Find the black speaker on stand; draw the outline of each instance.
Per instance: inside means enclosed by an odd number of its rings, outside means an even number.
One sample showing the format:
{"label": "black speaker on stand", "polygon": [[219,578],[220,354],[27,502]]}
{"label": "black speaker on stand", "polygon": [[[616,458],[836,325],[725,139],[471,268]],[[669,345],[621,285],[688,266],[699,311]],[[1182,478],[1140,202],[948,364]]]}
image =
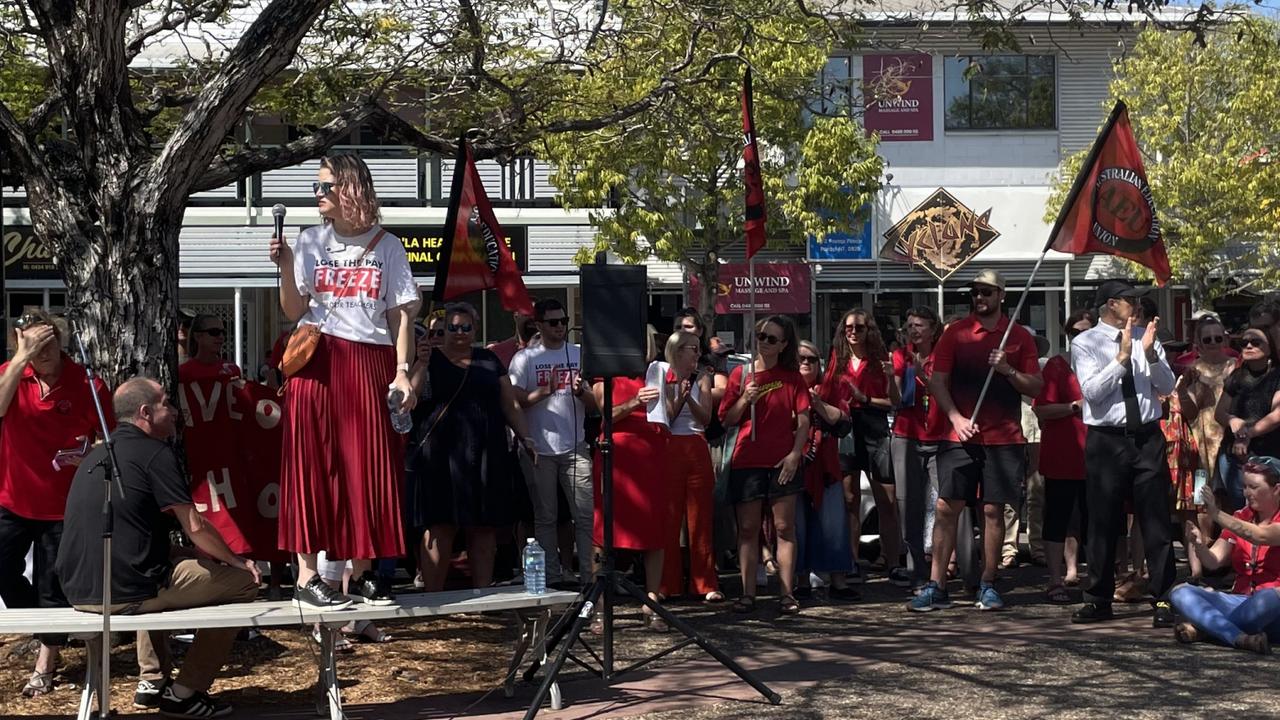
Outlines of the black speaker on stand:
{"label": "black speaker on stand", "polygon": [[[639,265],[608,265],[600,252],[594,264],[581,266],[580,284],[583,307],[582,371],[586,376],[603,378],[602,437],[599,447],[601,467],[603,528],[601,570],[549,632],[547,653],[556,652],[524,718],[534,720],[568,659],[607,681],[640,668],[685,646],[696,644],[773,704],[780,704],[781,697],[665,607],[650,599],[644,590],[616,571],[613,543],[612,378],[644,376],[648,366],[646,328],[647,269]],[[616,587],[654,612],[685,637],[675,645],[619,670],[614,670],[613,604]],[[603,616],[603,653],[598,657],[580,636],[597,607]],[[579,642],[591,657],[600,661],[599,671],[571,652]],[[539,668],[536,663],[523,674],[526,682],[530,681]]]}

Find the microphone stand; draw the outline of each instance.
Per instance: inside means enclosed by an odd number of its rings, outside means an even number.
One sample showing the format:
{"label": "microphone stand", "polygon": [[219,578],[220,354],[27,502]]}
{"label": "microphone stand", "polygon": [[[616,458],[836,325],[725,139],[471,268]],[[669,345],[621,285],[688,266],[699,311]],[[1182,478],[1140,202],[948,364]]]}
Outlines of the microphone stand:
{"label": "microphone stand", "polygon": [[114,448],[114,442],[95,385],[97,378],[90,363],[81,333],[74,333],[78,347],[81,362],[85,369],[90,391],[97,415],[106,453],[98,466],[105,466],[103,493],[103,522],[102,526],[103,552],[102,604],[101,613],[103,621],[100,642],[100,666],[95,682],[99,708],[98,717],[104,720],[110,716],[110,644],[112,540],[114,522],[112,488],[113,483],[120,497],[125,497]]}

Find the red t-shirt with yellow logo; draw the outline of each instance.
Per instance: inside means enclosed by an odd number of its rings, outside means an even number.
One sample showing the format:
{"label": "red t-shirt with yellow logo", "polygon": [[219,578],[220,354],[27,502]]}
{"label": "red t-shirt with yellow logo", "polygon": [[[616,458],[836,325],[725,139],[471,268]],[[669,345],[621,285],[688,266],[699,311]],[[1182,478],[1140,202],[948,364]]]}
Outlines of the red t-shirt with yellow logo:
{"label": "red t-shirt with yellow logo", "polygon": [[[751,440],[752,421],[749,411],[743,413],[731,462],[731,468],[772,468],[782,461],[793,448],[795,439],[795,418],[809,412],[810,404],[807,388],[799,372],[776,367],[770,370],[755,372],[755,382],[761,391],[755,404],[755,441]],[[731,372],[720,410],[721,417],[739,400],[749,376],[744,380],[745,366],[739,366]]]}

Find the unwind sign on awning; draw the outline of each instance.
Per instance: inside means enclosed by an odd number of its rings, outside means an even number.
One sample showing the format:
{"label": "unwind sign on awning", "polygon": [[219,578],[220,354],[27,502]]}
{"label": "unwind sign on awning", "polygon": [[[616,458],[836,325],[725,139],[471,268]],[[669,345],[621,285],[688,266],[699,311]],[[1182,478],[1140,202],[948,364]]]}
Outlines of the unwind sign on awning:
{"label": "unwind sign on awning", "polygon": [[[804,263],[757,263],[755,267],[755,313],[760,314],[802,314],[810,312],[810,267]],[[751,285],[747,263],[730,262],[719,266],[715,309],[717,314],[744,314],[750,312]],[[689,294],[695,301],[699,296],[699,280],[695,277],[690,277]]]}

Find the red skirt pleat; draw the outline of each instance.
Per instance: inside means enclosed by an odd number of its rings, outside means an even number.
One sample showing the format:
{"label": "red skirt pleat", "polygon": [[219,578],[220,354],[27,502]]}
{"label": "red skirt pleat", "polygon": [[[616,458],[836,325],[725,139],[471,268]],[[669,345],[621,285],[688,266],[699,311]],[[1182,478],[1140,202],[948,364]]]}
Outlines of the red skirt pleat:
{"label": "red skirt pleat", "polygon": [[330,558],[361,559],[396,557],[404,554],[400,501],[404,469],[404,441],[391,427],[385,399],[394,373],[395,356],[393,347],[354,342],[323,334],[311,362],[287,382],[285,392],[279,527],[280,549],[304,553],[326,552]]}

